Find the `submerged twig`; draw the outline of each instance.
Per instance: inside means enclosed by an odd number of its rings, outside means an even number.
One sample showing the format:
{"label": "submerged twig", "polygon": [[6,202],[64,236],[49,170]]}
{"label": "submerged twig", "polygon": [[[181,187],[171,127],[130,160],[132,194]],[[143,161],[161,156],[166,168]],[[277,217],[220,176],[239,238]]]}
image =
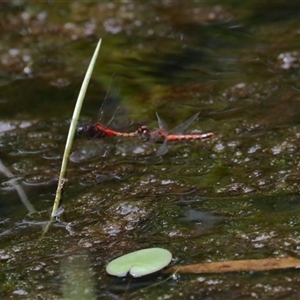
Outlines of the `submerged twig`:
{"label": "submerged twig", "polygon": [[30,213],[32,213],[36,212],[36,211],[33,206],[29,201],[24,190],[21,185],[19,185],[16,178],[14,178],[14,176],[4,165],[0,159],[0,172],[1,172],[7,176],[9,178],[11,178],[10,183],[12,187],[16,190],[19,196],[21,201]]}
{"label": "submerged twig", "polygon": [[50,219],[43,233],[45,235],[49,228],[56,214],[58,208],[60,204],[61,197],[61,193],[63,186],[66,181],[65,175],[67,166],[75,133],[82,105],[90,79],[100,48],[102,39],[100,39],[97,45],[90,63],[86,73],[79,93],[74,110],[71,122],[67,139],[64,153],[62,163],[58,184],[54,203]]}
{"label": "submerged twig", "polygon": [[227,272],[256,271],[265,271],[281,269],[292,268],[300,268],[300,260],[292,257],[283,257],[281,258],[255,259],[246,260],[228,261],[221,262],[203,263],[195,264],[191,265],[175,266],[168,268],[163,272],[167,273],[171,273],[175,272],[182,273],[194,273],[198,274],[203,273],[223,273]]}

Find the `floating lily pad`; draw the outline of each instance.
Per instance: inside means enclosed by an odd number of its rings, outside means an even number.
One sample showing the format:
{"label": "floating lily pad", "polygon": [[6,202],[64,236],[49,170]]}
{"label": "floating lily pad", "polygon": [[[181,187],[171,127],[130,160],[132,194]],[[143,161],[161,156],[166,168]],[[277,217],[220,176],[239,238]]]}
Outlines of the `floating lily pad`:
{"label": "floating lily pad", "polygon": [[160,270],[169,264],[172,258],[172,254],[167,250],[160,248],[148,248],[126,254],[113,260],[107,265],[106,269],[107,273],[114,276],[123,277],[127,276],[129,274],[134,277],[139,277],[150,274],[156,272]]}

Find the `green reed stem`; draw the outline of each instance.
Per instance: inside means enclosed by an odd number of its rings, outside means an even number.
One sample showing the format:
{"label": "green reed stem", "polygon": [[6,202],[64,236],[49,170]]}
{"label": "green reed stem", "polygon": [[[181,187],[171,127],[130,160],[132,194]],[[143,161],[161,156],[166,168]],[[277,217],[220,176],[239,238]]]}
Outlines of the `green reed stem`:
{"label": "green reed stem", "polygon": [[90,63],[86,73],[78,96],[74,110],[71,122],[67,139],[61,167],[57,189],[53,207],[50,219],[47,225],[44,230],[43,237],[47,232],[52,222],[54,217],[55,217],[60,204],[61,198],[61,194],[64,184],[68,181],[65,177],[68,162],[77,125],[82,105],[86,92],[92,73],[101,45],[102,39],[100,39],[97,45]]}

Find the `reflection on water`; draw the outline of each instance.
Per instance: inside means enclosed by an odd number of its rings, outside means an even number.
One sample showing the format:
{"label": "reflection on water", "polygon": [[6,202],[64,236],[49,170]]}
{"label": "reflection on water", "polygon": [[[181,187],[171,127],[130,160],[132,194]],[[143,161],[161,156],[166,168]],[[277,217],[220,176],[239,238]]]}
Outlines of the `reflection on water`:
{"label": "reflection on water", "polygon": [[185,213],[185,216],[182,218],[180,218],[181,221],[194,223],[199,229],[200,230],[205,233],[206,232],[210,229],[215,228],[213,227],[224,219],[225,218],[218,216],[216,216],[212,214],[207,212],[203,212],[192,209],[188,209]]}
{"label": "reflection on water", "polygon": [[[208,297],[212,299],[237,298],[285,299],[296,298],[299,293],[298,273],[293,270],[252,276],[252,274],[187,276],[180,275],[154,287],[148,286],[164,279],[159,275],[132,284],[127,290],[127,283],[110,278],[104,272],[107,261],[133,250],[156,246],[168,248],[175,258],[174,264],[299,255],[299,150],[299,52],[298,48],[299,4],[295,2],[251,2],[202,3],[195,1],[140,2],[136,1],[92,3],[79,2],[31,3],[14,1],[0,4],[2,39],[0,47],[0,158],[23,189],[36,213],[29,213],[15,191],[7,186],[7,176],[0,175],[0,206],[1,244],[0,257],[3,264],[0,297],[5,299],[21,295],[26,298],[58,299],[73,287],[63,274],[62,269],[72,275],[73,270],[81,270],[89,284],[87,292],[96,292],[97,298],[116,299],[122,297],[133,299],[186,298]],[[40,227],[48,220],[54,197],[71,112],[87,65],[99,37],[103,38],[102,48],[82,112],[82,123],[96,118],[112,74],[117,72],[120,103],[128,113],[119,115],[120,125],[124,119],[133,121],[132,125],[145,125],[154,131],[157,127],[156,112],[172,128],[199,112],[198,118],[185,132],[214,132],[214,137],[208,140],[170,143],[166,155],[159,157],[155,154],[160,144],[117,138],[109,138],[95,141],[76,136],[69,165],[63,200],[64,215],[55,221],[48,235],[41,241]],[[69,259],[76,256],[83,257],[84,263]]]}

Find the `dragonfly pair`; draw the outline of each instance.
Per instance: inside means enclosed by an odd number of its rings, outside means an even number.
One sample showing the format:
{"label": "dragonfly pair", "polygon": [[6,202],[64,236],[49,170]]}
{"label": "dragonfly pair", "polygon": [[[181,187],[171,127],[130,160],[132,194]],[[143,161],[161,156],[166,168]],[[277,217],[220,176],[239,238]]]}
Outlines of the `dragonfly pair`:
{"label": "dragonfly pair", "polygon": [[189,134],[185,135],[181,133],[196,120],[199,115],[199,112],[186,121],[172,130],[168,132],[164,123],[161,119],[157,113],[156,114],[158,121],[159,127],[160,128],[152,131],[151,132],[147,126],[143,126],[139,127],[136,131],[132,132],[119,132],[107,127],[101,123],[97,123],[90,125],[78,128],[78,134],[86,136],[90,138],[100,138],[117,136],[122,137],[137,137],[144,142],[150,141],[163,143],[157,152],[157,155],[164,155],[167,151],[167,142],[190,140],[201,140],[209,138],[213,136],[211,132],[203,134]]}

